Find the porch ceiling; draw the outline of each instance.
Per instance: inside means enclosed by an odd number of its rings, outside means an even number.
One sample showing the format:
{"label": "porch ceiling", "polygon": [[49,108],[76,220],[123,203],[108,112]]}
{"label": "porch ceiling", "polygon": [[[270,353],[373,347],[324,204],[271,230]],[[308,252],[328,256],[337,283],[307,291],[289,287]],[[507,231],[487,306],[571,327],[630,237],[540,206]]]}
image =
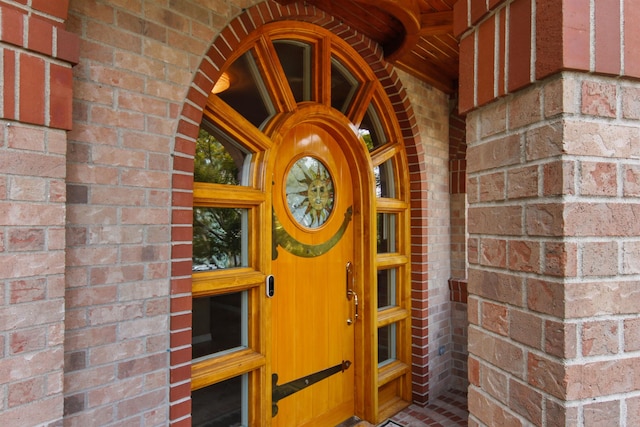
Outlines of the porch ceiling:
{"label": "porch ceiling", "polygon": [[[380,44],[384,49],[385,57],[397,67],[430,84],[448,93],[456,92],[457,88],[459,51],[457,39],[453,35],[453,5],[456,0],[306,0],[307,4],[312,5],[336,17]],[[276,0],[284,5],[293,3],[298,0]]]}

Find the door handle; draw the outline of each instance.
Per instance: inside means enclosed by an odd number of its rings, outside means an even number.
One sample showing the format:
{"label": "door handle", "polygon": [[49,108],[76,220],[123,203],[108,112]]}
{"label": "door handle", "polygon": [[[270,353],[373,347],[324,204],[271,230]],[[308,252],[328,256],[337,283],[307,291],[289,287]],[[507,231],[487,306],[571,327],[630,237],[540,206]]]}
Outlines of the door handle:
{"label": "door handle", "polygon": [[359,306],[358,296],[354,289],[355,287],[355,277],[353,273],[353,266],[351,262],[347,262],[346,267],[346,296],[348,301],[353,300],[354,304],[354,313],[353,320],[350,316],[347,320],[347,324],[350,325],[357,321],[359,316],[358,310]]}

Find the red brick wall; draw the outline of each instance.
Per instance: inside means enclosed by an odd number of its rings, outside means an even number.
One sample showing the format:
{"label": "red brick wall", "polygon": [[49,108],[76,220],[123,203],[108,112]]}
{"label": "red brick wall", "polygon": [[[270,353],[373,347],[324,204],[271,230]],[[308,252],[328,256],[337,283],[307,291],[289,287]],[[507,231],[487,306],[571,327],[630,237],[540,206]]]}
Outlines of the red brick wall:
{"label": "red brick wall", "polygon": [[[501,2],[487,16],[486,9],[469,31],[458,23],[464,47],[461,61],[477,68],[461,80],[461,96],[469,112],[467,118],[468,143],[469,251],[469,418],[478,425],[634,425],[640,422],[636,397],[640,391],[640,362],[634,336],[640,313],[640,293],[637,288],[640,230],[635,219],[640,208],[638,181],[638,83],[632,67],[637,58],[618,54],[623,50],[640,48],[616,22],[625,22],[636,13],[637,3],[616,1],[602,6],[589,1],[537,2],[534,10],[528,0]],[[505,34],[497,31],[498,37],[483,35],[482,26],[502,25],[503,15],[509,19],[508,45],[520,48],[505,53],[500,46]],[[499,57],[491,62],[510,66],[486,72],[477,42],[493,44]],[[597,63],[608,48],[610,70]],[[603,34],[603,29],[615,27],[617,34]],[[618,18],[621,5],[625,8],[625,19]],[[536,56],[520,55],[533,50],[536,45]],[[494,90],[488,92],[479,85],[488,85]],[[502,76],[506,90],[501,94]]]}
{"label": "red brick wall", "polygon": [[71,128],[71,65],[78,60],[77,38],[63,29],[67,13],[67,2],[30,2],[0,1],[0,80],[2,87],[0,108],[0,425],[58,425],[62,421],[65,257],[65,185],[67,136],[65,130]]}
{"label": "red brick wall", "polygon": [[[634,49],[640,42],[640,38],[634,24],[640,19],[640,5],[634,0],[605,0],[593,2],[589,0],[509,0],[458,0],[455,5],[454,34],[461,38],[460,97],[460,110],[464,112],[524,87],[536,81],[564,70],[575,70],[635,78],[640,78],[640,58]],[[505,25],[508,16],[509,26]]]}

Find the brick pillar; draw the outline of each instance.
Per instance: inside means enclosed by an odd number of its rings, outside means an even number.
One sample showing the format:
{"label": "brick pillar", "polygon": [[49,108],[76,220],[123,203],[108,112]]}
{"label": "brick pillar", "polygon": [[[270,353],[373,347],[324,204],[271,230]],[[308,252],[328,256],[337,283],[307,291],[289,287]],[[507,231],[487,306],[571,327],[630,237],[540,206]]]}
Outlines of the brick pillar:
{"label": "brick pillar", "polygon": [[470,425],[534,425],[539,426],[640,425],[640,220],[640,64],[640,37],[633,29],[640,16],[640,4],[633,0],[512,0],[459,0],[455,6],[455,30],[461,41],[460,106],[467,115],[468,155],[469,303],[469,397]]}
{"label": "brick pillar", "polygon": [[78,39],[63,29],[68,5],[66,1],[0,1],[0,134],[0,426],[61,425],[63,414],[63,352],[65,305],[65,218],[66,130],[70,129],[72,120],[72,76],[71,65],[78,62]]}

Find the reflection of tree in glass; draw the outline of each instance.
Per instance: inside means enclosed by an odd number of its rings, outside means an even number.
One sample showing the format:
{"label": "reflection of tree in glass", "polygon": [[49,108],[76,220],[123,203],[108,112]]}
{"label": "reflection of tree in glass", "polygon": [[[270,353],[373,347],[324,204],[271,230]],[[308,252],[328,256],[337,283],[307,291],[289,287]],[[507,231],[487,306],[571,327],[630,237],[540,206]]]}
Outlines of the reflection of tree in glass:
{"label": "reflection of tree in glass", "polygon": [[238,169],[233,159],[225,147],[212,135],[201,127],[196,143],[196,147],[194,173],[194,181],[199,182],[225,184],[238,185]]}
{"label": "reflection of tree in glass", "polygon": [[238,267],[242,265],[241,240],[242,211],[238,209],[220,208],[194,208],[193,213],[193,260],[194,270],[201,270],[220,269]]}

